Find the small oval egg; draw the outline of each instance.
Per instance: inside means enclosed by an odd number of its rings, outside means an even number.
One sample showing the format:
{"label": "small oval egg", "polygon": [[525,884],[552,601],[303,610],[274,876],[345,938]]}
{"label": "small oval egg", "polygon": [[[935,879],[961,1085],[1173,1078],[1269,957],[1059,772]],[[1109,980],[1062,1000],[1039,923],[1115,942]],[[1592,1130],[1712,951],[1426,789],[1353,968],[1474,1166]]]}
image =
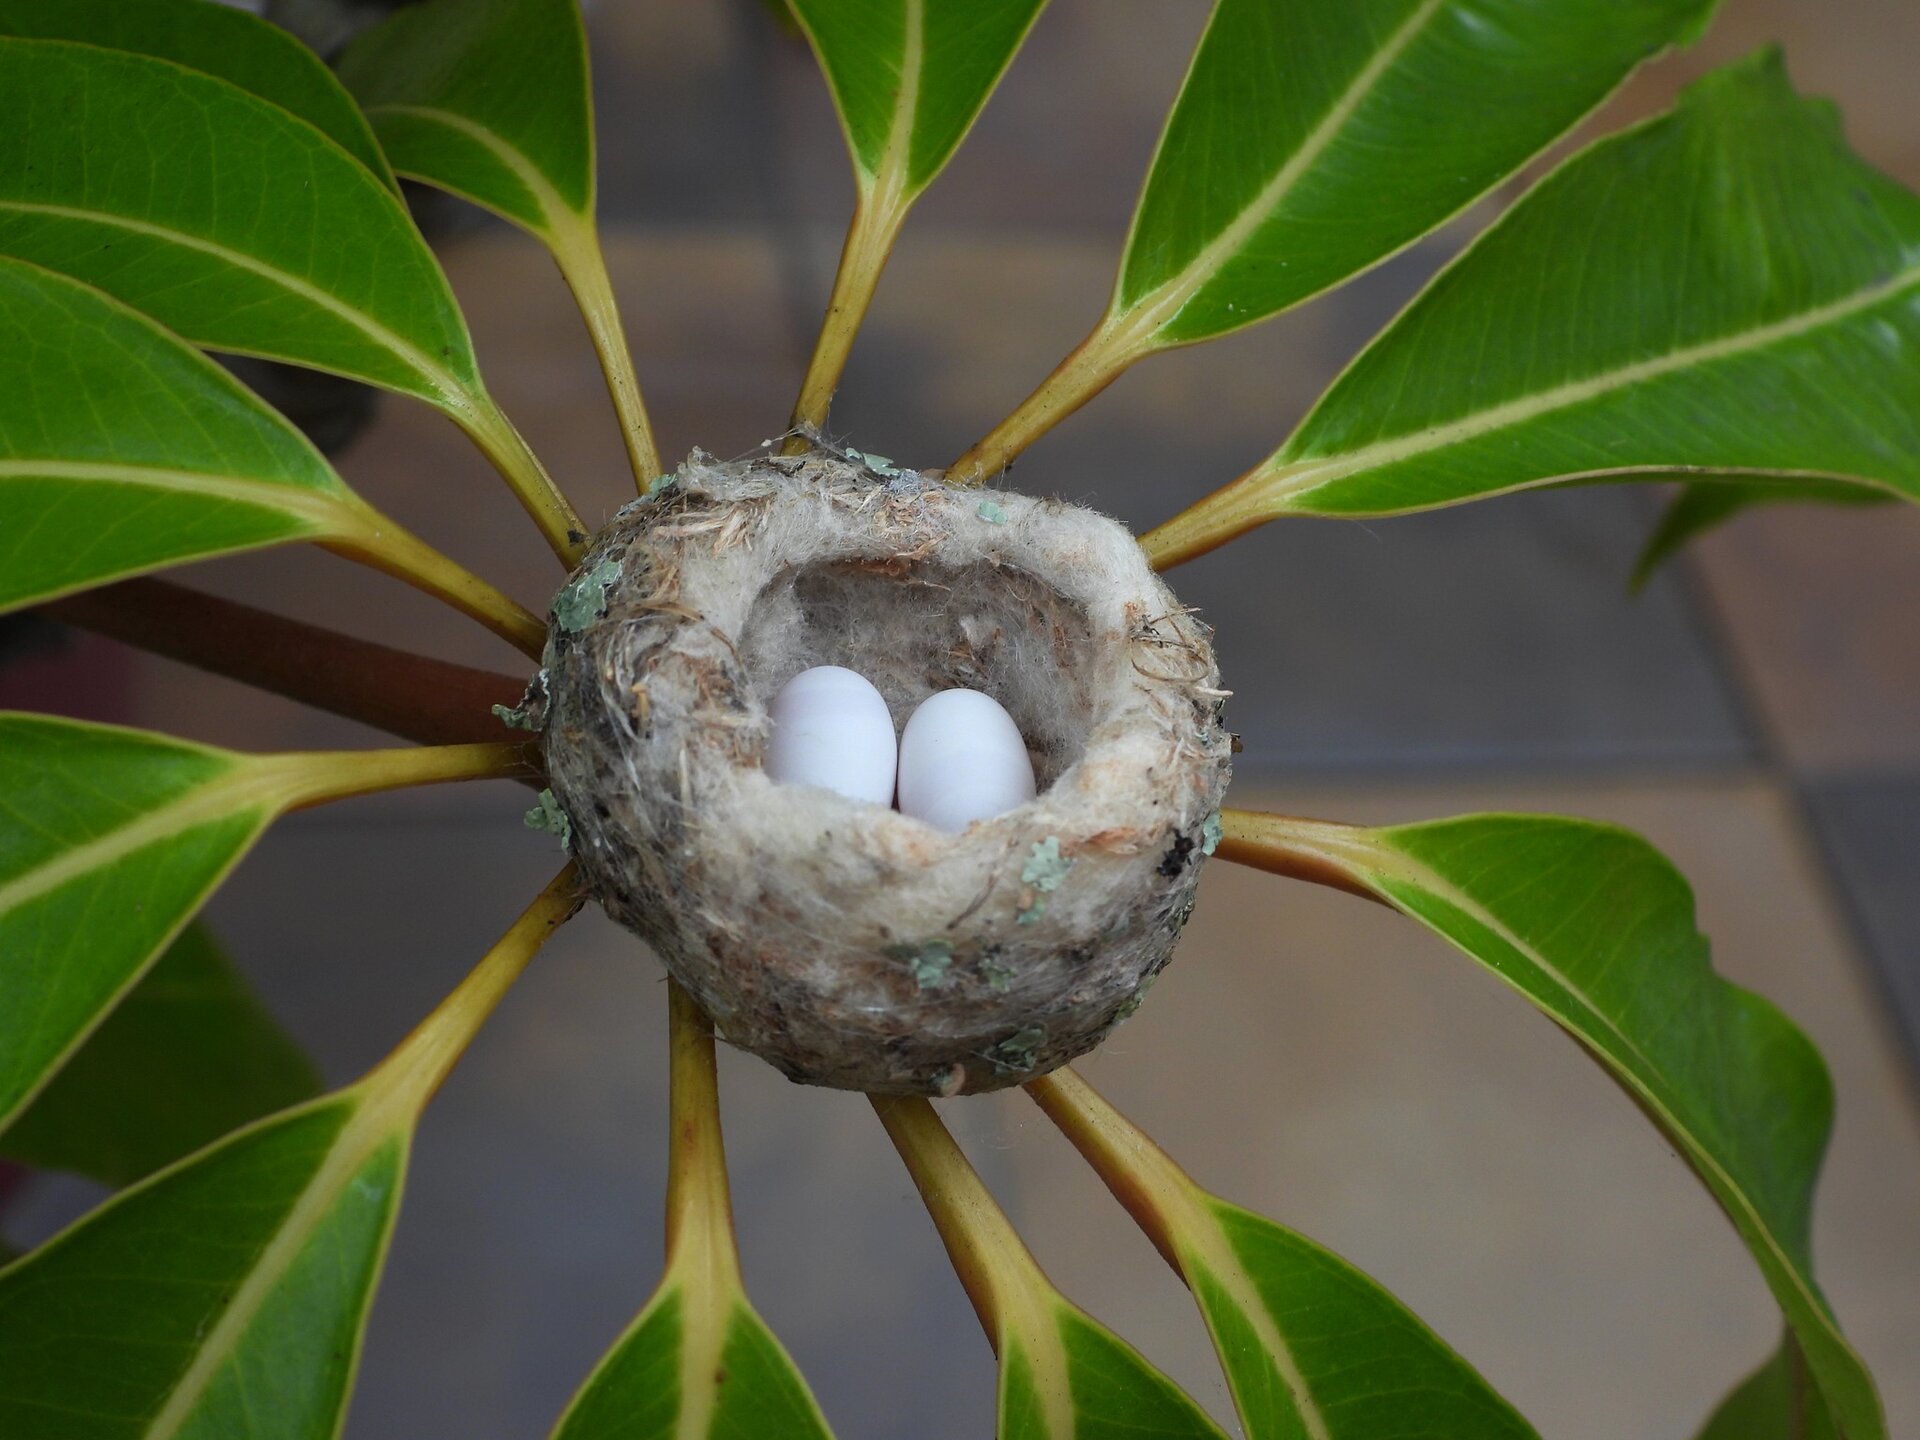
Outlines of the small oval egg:
{"label": "small oval egg", "polygon": [[764,770],[775,782],[828,789],[854,800],[886,805],[892,801],[896,779],[897,747],[893,722],[885,699],[867,679],[849,668],[821,665],[800,672],[780,688],[769,707],[772,729],[764,756]]}
{"label": "small oval egg", "polygon": [[990,696],[970,689],[951,689],[931,695],[915,710],[905,726],[899,749],[898,805],[901,812],[949,833],[959,833],[974,821],[990,819],[1024,804],[1035,796],[1035,777],[1025,743],[1009,712]]}

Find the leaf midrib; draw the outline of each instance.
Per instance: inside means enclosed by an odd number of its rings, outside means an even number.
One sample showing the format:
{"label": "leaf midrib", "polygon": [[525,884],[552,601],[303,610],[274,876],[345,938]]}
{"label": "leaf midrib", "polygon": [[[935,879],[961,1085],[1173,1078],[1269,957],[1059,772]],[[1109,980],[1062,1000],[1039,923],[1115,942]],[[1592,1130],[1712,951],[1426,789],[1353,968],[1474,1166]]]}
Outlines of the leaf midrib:
{"label": "leaf midrib", "polygon": [[[1189,1265],[1199,1262],[1224,1290],[1248,1322],[1282,1377],[1308,1440],[1332,1440],[1331,1428],[1298,1365],[1297,1359],[1212,1208],[1222,1202],[1198,1188],[1183,1172],[1177,1172],[1180,1216],[1174,1221],[1174,1233],[1184,1279]],[[1222,1363],[1226,1363],[1225,1347],[1221,1347]]]}
{"label": "leaf midrib", "polygon": [[286,766],[235,756],[235,767],[99,836],[62,851],[0,885],[0,918],[86,874],[101,870],[145,848],[201,826],[259,810],[262,822],[290,802],[297,794]]}
{"label": "leaf midrib", "polygon": [[[1618,1029],[1579,990],[1560,980],[1559,972],[1470,898],[1452,899],[1463,894],[1419,861],[1385,841],[1335,833],[1341,828],[1312,822],[1294,822],[1291,842],[1347,871],[1416,920],[1452,943],[1452,937],[1416,911],[1406,910],[1388,888],[1374,883],[1380,877],[1430,891],[1500,936],[1563,986],[1616,1034]],[[1625,1067],[1607,1068],[1664,1123],[1664,1128],[1682,1142],[1690,1160],[1710,1178],[1709,1188],[1745,1234],[1758,1237],[1774,1270],[1785,1276],[1806,1310],[1841,1350],[1853,1354],[1798,1267],[1788,1256],[1773,1230],[1718,1160],[1640,1075]],[[1525,991],[1516,978],[1490,966],[1495,976],[1539,1005],[1542,999]],[[1578,1027],[1554,1005],[1541,1006],[1569,1031]],[[1629,1048],[1657,1075],[1665,1074],[1629,1042]]]}
{"label": "leaf midrib", "polygon": [[[1071,1303],[1049,1287],[1039,1294],[1023,1282],[1008,1287],[1008,1293],[999,1298],[1003,1308],[1001,1349],[1017,1344],[1025,1350],[1044,1424],[1052,1440],[1073,1440],[1077,1427],[1077,1413],[1072,1393],[1070,1361],[1060,1327],[1062,1313]],[[1008,1363],[1006,1354],[999,1356],[1003,1367]]]}
{"label": "leaf midrib", "polygon": [[[707,1236],[702,1243],[690,1245],[669,1260],[667,1281],[661,1286],[662,1296],[677,1288],[680,1295],[680,1350],[677,1376],[680,1388],[680,1404],[673,1431],[677,1440],[708,1440],[719,1397],[713,1377],[718,1373],[736,1307],[746,1305],[736,1262],[730,1257],[730,1240]],[[709,1247],[716,1242],[727,1246],[729,1253],[714,1253]]]}
{"label": "leaf midrib", "polygon": [[[166,1402],[142,1433],[142,1440],[171,1440],[192,1417],[195,1408],[279,1282],[323,1222],[344,1185],[381,1146],[404,1136],[406,1129],[368,1096],[356,1097],[354,1112],[332,1142],[326,1157],[194,1353],[194,1359],[169,1390]],[[314,1104],[339,1103],[338,1095]],[[410,1122],[411,1109],[400,1113]]]}
{"label": "leaf midrib", "polygon": [[[479,143],[505,165],[529,191],[540,208],[547,228],[555,231],[569,219],[579,221],[584,216],[564,201],[558,191],[525,152],[492,128],[445,107],[402,102],[384,102],[368,107],[366,113],[370,120],[384,114],[403,116],[441,125]],[[451,190],[486,208],[493,209],[471,192],[449,183],[446,177],[404,170],[399,173],[427,184]]]}
{"label": "leaf midrib", "polygon": [[[1447,0],[1423,0],[1331,104],[1297,149],[1287,157],[1257,194],[1185,266],[1123,309],[1117,291],[1107,324],[1139,338],[1142,343],[1178,316],[1179,312],[1248,241],[1267,222],[1306,173],[1334,143],[1343,127]],[[1134,237],[1129,234],[1127,248],[1130,253]]]}
{"label": "leaf midrib", "polygon": [[896,208],[908,200],[912,145],[925,57],[924,28],[924,0],[904,0],[899,89],[892,118],[871,183],[872,191],[885,197],[885,208]]}
{"label": "leaf midrib", "polygon": [[1796,339],[1845,320],[1920,287],[1920,265],[1877,284],[1778,321],[1675,350],[1513,400],[1442,425],[1333,456],[1288,462],[1286,446],[1251,477],[1273,507],[1282,509],[1339,480],[1473,440],[1681,370],[1735,358],[1782,341]]}
{"label": "leaf midrib", "polygon": [[342,320],[414,370],[426,386],[448,408],[460,408],[469,400],[467,388],[447,369],[380,322],[306,280],[241,251],[188,232],[110,212],[47,202],[0,199],[0,211],[42,215],[117,228],[206,254],[267,280]]}
{"label": "leaf midrib", "polygon": [[329,482],[324,488],[298,480],[282,480],[222,475],[209,472],[126,462],[89,462],[26,458],[0,459],[0,479],[44,479],[126,484],[230,500],[301,516],[321,531],[340,530],[342,490]]}

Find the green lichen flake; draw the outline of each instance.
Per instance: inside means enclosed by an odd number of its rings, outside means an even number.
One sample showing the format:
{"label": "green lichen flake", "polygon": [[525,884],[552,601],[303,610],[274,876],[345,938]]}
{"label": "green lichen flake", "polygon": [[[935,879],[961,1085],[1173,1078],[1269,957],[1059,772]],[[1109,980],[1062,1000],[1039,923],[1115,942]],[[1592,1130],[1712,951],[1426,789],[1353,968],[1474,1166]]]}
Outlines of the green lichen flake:
{"label": "green lichen flake", "polygon": [[890,946],[883,952],[906,963],[913,978],[921,990],[941,988],[949,982],[954,955],[952,943],[943,939],[932,939],[920,944],[902,944]]}
{"label": "green lichen flake", "polygon": [[998,1042],[985,1052],[987,1059],[1001,1072],[1024,1072],[1033,1069],[1036,1052],[1045,1042],[1047,1032],[1043,1026],[1034,1025],[1022,1028]]}
{"label": "green lichen flake", "polygon": [[552,789],[545,789],[540,792],[538,804],[525,812],[524,823],[527,828],[555,835],[559,839],[563,850],[570,850],[572,830],[570,819],[559,805]]}
{"label": "green lichen flake", "polygon": [[1043,841],[1035,842],[1021,872],[1022,883],[1035,893],[1016,918],[1018,924],[1034,924],[1043,916],[1047,907],[1047,895],[1058,888],[1072,868],[1075,860],[1061,854],[1058,836],[1048,836]]}
{"label": "green lichen flake", "polygon": [[569,581],[555,596],[551,608],[552,622],[565,632],[576,633],[584,629],[604,612],[606,605],[605,592],[619,578],[621,571],[619,562],[609,559],[600,562],[591,569]]}
{"label": "green lichen flake", "polygon": [[1048,836],[1043,841],[1035,842],[1021,872],[1022,883],[1042,892],[1051,892],[1057,889],[1075,864],[1073,858],[1062,855],[1058,836]]}
{"label": "green lichen flake", "polygon": [[978,506],[976,512],[979,518],[987,523],[995,525],[1004,525],[1007,519],[1004,509],[996,502],[989,500],[983,500]]}
{"label": "green lichen flake", "polygon": [[900,475],[902,471],[900,466],[887,457],[871,453],[864,453],[849,446],[844,452],[845,457],[864,466],[873,473],[882,477],[891,479]]}
{"label": "green lichen flake", "polygon": [[1200,848],[1202,854],[1208,856],[1214,854],[1224,835],[1223,823],[1220,811],[1216,810],[1206,817],[1201,830],[1202,840]]}

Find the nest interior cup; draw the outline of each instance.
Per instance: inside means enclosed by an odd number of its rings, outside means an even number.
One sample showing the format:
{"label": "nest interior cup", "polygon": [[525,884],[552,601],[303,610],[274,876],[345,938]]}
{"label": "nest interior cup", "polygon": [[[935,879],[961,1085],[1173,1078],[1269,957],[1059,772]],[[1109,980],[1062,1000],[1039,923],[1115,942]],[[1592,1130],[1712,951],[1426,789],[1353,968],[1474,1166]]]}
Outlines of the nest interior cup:
{"label": "nest interior cup", "polygon": [[[1087,1051],[1131,1012],[1171,954],[1218,827],[1232,749],[1208,629],[1179,606],[1122,526],[1085,508],[1003,492],[953,487],[856,452],[818,447],[803,455],[720,464],[699,453],[612,520],[553,603],[550,639],[531,705],[573,851],[596,898],[615,919],[646,939],[730,1042],[764,1057],[797,1081],[872,1092],[951,1095],[1017,1084]],[[768,779],[762,768],[770,699],[793,674],[823,663],[850,667],[875,683],[899,727],[927,695],[958,686],[990,693],[1016,720],[1035,764],[1036,799],[952,836],[890,809]]]}

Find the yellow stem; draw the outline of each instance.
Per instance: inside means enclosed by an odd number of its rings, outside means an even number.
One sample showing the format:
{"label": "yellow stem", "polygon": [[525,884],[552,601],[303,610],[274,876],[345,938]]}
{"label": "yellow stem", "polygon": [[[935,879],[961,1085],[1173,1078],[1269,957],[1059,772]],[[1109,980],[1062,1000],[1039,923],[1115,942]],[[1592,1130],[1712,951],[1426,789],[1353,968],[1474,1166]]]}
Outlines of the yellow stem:
{"label": "yellow stem", "polygon": [[547,939],[581,907],[581,895],[576,866],[568,864],[453,992],[361,1083],[370,1107],[387,1115],[413,1115],[430,1099],[497,1005]]}
{"label": "yellow stem", "polygon": [[[909,207],[895,185],[882,181],[862,194],[849,226],[827,310],[791,421],[792,428],[819,431],[825,424],[854,340],[867,313],[889,255]],[[786,441],[785,454],[806,449],[807,441],[797,433]]]}
{"label": "yellow stem", "polygon": [[1082,341],[1019,407],[945,471],[949,482],[973,485],[984,484],[1003,473],[1024,450],[1062,420],[1096,396],[1148,350],[1131,325],[1117,324],[1109,317]]}
{"label": "yellow stem", "polygon": [[1217,851],[1218,858],[1261,870],[1334,888],[1383,904],[1388,903],[1365,882],[1366,867],[1353,861],[1366,853],[1365,832],[1348,825],[1237,809],[1221,810],[1223,836]]}
{"label": "yellow stem", "polygon": [[539,770],[538,742],[506,742],[347,751],[300,752],[252,757],[249,766],[278,798],[280,808],[301,808],[394,789],[462,781],[520,777]]}
{"label": "yellow stem", "polygon": [[508,483],[557,556],[570,569],[579,562],[588,534],[587,526],[552,479],[525,440],[491,398],[482,392],[462,397],[451,413]]}
{"label": "yellow stem", "polygon": [[640,391],[598,234],[591,222],[564,208],[549,207],[551,250],[562,275],[574,295],[591,337],[620,424],[630,466],[638,488],[643,494],[662,469],[656,443]]}
{"label": "yellow stem", "polygon": [[735,1294],[741,1285],[722,1135],[713,1034],[709,1019],[679,983],[669,980],[671,1132],[666,1224],[668,1270],[686,1275],[702,1294]]}
{"label": "yellow stem", "polygon": [[1025,1090],[1084,1157],[1173,1268],[1183,1270],[1176,1243],[1176,1231],[1197,1205],[1200,1192],[1194,1182],[1161,1148],[1123,1116],[1071,1069],[1064,1068],[1026,1083]]}
{"label": "yellow stem", "polygon": [[319,543],[338,554],[386,573],[458,609],[535,660],[542,656],[547,626],[529,610],[380,512],[363,503],[353,505],[346,528]]}
{"label": "yellow stem", "polygon": [[910,1173],[991,1344],[998,1353],[1006,1328],[1033,1329],[1021,1319],[1044,1307],[1056,1292],[928,1101],[915,1097],[869,1096],[871,1102]]}
{"label": "yellow stem", "polygon": [[1261,471],[1250,472],[1193,504],[1139,539],[1154,569],[1164,571],[1208,552],[1276,517],[1272,507],[1263,505],[1253,482]]}

